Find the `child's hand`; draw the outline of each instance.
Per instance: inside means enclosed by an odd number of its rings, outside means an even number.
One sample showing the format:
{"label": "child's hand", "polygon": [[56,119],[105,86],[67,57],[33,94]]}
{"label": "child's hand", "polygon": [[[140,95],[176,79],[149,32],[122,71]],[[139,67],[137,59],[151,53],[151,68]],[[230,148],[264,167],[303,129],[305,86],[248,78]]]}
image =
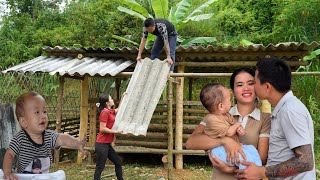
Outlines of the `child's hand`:
{"label": "child's hand", "polygon": [[237,134],[241,136],[242,136],[246,133],[245,132],[244,128],[241,126],[237,128]]}
{"label": "child's hand", "polygon": [[[4,177],[5,180],[18,180],[18,177],[12,173],[7,173],[9,174],[5,174]],[[2,178],[2,177],[1,176],[1,178]]]}

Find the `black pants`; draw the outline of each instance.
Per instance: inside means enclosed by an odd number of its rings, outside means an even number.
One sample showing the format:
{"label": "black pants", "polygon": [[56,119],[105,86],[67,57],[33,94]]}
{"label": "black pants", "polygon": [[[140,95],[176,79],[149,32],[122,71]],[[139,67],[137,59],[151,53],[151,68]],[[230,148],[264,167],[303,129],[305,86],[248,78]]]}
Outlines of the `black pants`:
{"label": "black pants", "polygon": [[122,167],[121,160],[114,150],[111,145],[111,143],[103,144],[105,143],[97,143],[97,141],[95,145],[96,159],[96,167],[94,175],[94,180],[100,180],[102,171],[104,170],[107,159],[107,158],[114,163],[116,175],[118,180],[123,180],[122,171]]}

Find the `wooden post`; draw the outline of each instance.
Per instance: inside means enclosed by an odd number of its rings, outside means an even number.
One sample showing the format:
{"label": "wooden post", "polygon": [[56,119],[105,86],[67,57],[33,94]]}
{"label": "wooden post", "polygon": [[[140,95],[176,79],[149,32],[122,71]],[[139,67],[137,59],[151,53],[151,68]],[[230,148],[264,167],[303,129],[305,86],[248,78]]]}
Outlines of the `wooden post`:
{"label": "wooden post", "polygon": [[173,101],[172,79],[173,78],[169,77],[168,88],[168,113],[167,117],[168,129],[168,164],[167,166],[168,180],[172,180],[173,178],[172,172],[173,168],[173,151],[172,153],[173,147],[173,132],[172,117],[173,109],[172,105]]}
{"label": "wooden post", "polygon": [[188,93],[189,97],[188,98],[191,102],[192,100],[193,93],[192,95],[193,84],[194,78],[189,78],[189,95]]}
{"label": "wooden post", "polygon": [[261,104],[260,110],[263,112],[267,113],[271,113],[271,105],[267,100],[263,100],[262,99]]}
{"label": "wooden post", "polygon": [[[90,116],[89,123],[89,146],[94,147],[96,139],[97,133],[97,126],[96,121],[97,111],[95,102],[91,103],[90,104],[90,111],[89,118]],[[90,97],[97,97],[97,91],[96,82],[93,78],[92,88],[93,86],[92,92],[92,96]]]}
{"label": "wooden post", "polygon": [[[82,139],[87,135],[88,121],[88,98],[89,92],[88,77],[84,77],[84,78],[81,82],[81,97],[80,114],[80,125],[79,138]],[[77,163],[80,164],[82,163],[82,155],[80,151],[78,151]]]}
{"label": "wooden post", "polygon": [[[62,114],[63,99],[64,89],[64,77],[60,76],[59,78],[59,82],[58,99],[57,107],[56,118],[56,132],[59,133],[61,132]],[[55,149],[54,152],[54,166],[56,172],[59,168],[59,164],[60,150]]]}
{"label": "wooden post", "polygon": [[113,98],[118,100],[117,101],[116,107],[118,107],[120,100],[121,97],[120,92],[121,79],[117,78],[115,78],[115,89],[113,97]]}
{"label": "wooden post", "polygon": [[[175,150],[182,150],[183,148],[183,141],[182,137],[183,133],[183,97],[184,81],[184,77],[178,77],[177,80],[178,82],[176,88],[176,119],[175,142]],[[175,165],[176,169],[183,169],[183,155],[181,154],[176,154],[175,157]],[[184,66],[178,66],[178,73],[184,73]]]}

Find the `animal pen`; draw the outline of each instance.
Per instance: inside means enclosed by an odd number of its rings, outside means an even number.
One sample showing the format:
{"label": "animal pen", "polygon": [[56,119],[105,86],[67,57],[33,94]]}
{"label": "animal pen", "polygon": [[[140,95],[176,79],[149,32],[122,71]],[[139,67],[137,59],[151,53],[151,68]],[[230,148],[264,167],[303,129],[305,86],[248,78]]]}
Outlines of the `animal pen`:
{"label": "animal pen", "polygon": [[[175,169],[183,169],[183,155],[204,155],[204,151],[188,150],[185,149],[185,142],[195,128],[200,122],[207,112],[202,106],[195,93],[196,82],[203,78],[214,78],[218,81],[222,78],[228,78],[235,68],[245,66],[250,67],[254,67],[259,58],[270,57],[275,56],[284,59],[294,71],[300,66],[308,65],[310,62],[301,60],[306,55],[312,50],[320,46],[315,42],[310,44],[302,43],[283,43],[275,45],[272,44],[265,46],[258,44],[245,47],[241,46],[237,47],[230,46],[226,47],[219,46],[215,47],[210,46],[206,47],[191,47],[187,48],[179,47],[176,50],[176,58],[175,69],[176,73],[170,73],[168,78],[167,89],[164,91],[150,122],[146,136],[121,135],[117,136],[115,150],[119,153],[142,153],[163,154],[168,164],[168,178],[172,180],[173,157],[175,157]],[[42,56],[3,71],[3,73],[13,72],[22,73],[30,72],[35,73],[41,72],[59,76],[59,84],[57,102],[55,128],[57,132],[61,132],[65,120],[63,111],[64,101],[63,102],[65,82],[67,78],[76,79],[81,81],[80,118],[80,126],[78,130],[75,134],[81,138],[87,135],[88,139],[86,150],[92,151],[95,143],[97,132],[97,123],[96,104],[100,86],[97,80],[105,78],[114,80],[115,88],[113,96],[117,102],[120,97],[121,91],[132,74],[135,64],[134,60],[138,52],[137,48],[106,49],[83,48],[77,49],[73,48],[55,47],[42,48]],[[294,72],[293,75],[308,75],[319,76],[320,72]],[[59,150],[56,150],[54,158],[56,171],[58,169],[59,157]],[[264,102],[263,111],[270,111],[271,109],[268,103]],[[143,56],[149,56],[151,50],[147,50]],[[78,163],[82,162],[81,158],[78,154]],[[160,59],[164,59],[163,55]]]}

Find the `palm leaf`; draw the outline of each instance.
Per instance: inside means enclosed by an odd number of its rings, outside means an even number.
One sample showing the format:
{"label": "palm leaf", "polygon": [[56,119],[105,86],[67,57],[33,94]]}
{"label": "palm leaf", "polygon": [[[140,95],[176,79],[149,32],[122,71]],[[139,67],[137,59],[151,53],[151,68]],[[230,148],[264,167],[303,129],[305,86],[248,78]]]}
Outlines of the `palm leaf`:
{"label": "palm leaf", "polygon": [[179,2],[176,7],[176,10],[174,14],[175,18],[177,23],[181,22],[182,20],[185,16],[187,12],[191,5],[189,1],[191,0],[183,0]]}
{"label": "palm leaf", "polygon": [[194,37],[196,38],[192,38],[184,40],[180,45],[184,47],[188,47],[194,44],[207,44],[213,42],[217,41],[216,40],[216,38],[214,37]]}
{"label": "palm leaf", "polygon": [[146,9],[146,8],[143,7],[134,0],[120,0],[121,3],[128,6],[129,7],[133,10],[139,13],[145,17],[152,17],[152,15],[150,15]]}
{"label": "palm leaf", "polygon": [[167,12],[168,14],[168,0],[153,0],[151,1],[153,10],[155,14],[155,17],[158,18],[163,18],[167,19],[168,17]]}
{"label": "palm leaf", "polygon": [[187,18],[189,18],[195,14],[198,13],[202,12],[204,8],[205,9],[207,7],[208,7],[214,2],[218,0],[209,0],[209,1],[203,4],[196,9],[190,14],[189,15]]}
{"label": "palm leaf", "polygon": [[122,41],[128,42],[134,44],[134,45],[139,46],[139,44],[126,38],[115,35],[112,35],[112,38]]}
{"label": "palm leaf", "polygon": [[117,9],[122,12],[126,13],[139,18],[143,20],[144,20],[147,18],[141,14],[129,9],[122,6],[118,6]]}

